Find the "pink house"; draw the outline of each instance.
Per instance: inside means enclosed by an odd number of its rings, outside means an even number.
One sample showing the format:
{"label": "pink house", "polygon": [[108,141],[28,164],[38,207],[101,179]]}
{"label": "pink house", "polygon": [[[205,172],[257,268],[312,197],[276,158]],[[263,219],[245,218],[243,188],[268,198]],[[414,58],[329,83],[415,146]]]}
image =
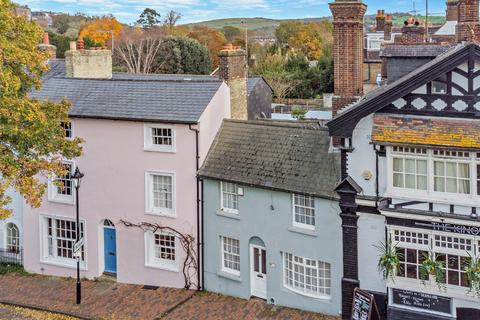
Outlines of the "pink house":
{"label": "pink house", "polygon": [[[81,251],[81,275],[91,279],[106,273],[115,277],[119,282],[176,287],[197,287],[197,262],[199,258],[196,241],[199,237],[199,219],[196,171],[203,161],[223,119],[230,117],[230,89],[225,82],[213,77],[176,75],[133,75],[112,73],[110,50],[72,50],[67,53],[66,61],[52,60],[52,69],[45,79],[41,90],[31,94],[36,98],[57,101],[65,97],[71,101],[70,123],[64,125],[67,137],[79,136],[85,140],[83,155],[76,159],[64,159],[71,173],[78,167],[85,175],[81,183],[79,199],[81,236],[86,239]],[[41,209],[33,209],[26,205],[23,216],[25,269],[31,272],[61,276],[75,276],[76,262],[73,245],[76,237],[75,208],[76,201],[73,182],[69,176],[58,177],[65,187],[60,188],[51,181]],[[185,247],[191,248],[192,252],[188,255]]]}

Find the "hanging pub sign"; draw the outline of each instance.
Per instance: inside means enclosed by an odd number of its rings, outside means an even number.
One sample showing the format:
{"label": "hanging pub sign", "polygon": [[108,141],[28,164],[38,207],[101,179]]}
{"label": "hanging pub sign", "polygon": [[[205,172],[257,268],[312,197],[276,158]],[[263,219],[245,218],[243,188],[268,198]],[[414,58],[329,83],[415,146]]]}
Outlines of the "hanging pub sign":
{"label": "hanging pub sign", "polygon": [[353,298],[353,302],[351,316],[351,320],[363,320],[380,319],[379,314],[374,298],[373,294],[370,293],[359,288],[355,288]]}

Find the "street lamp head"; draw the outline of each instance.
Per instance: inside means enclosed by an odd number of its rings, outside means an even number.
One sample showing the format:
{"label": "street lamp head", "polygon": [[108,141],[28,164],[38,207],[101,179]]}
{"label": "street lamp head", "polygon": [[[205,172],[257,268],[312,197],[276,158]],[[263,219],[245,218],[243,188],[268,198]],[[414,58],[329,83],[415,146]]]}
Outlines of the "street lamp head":
{"label": "street lamp head", "polygon": [[74,181],[75,180],[77,188],[78,187],[80,187],[81,180],[84,176],[84,174],[79,170],[78,166],[77,166],[74,173],[71,177]]}

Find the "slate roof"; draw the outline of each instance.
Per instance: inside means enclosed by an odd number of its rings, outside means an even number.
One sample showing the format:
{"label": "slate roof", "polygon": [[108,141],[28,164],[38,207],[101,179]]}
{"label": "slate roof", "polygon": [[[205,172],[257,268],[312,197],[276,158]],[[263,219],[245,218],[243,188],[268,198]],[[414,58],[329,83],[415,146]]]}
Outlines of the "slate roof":
{"label": "slate roof", "polygon": [[480,124],[477,120],[471,119],[462,119],[431,117],[424,116],[400,115],[378,113],[374,115],[374,124],[372,132],[372,141],[382,144],[394,144],[434,146],[451,147],[466,149],[476,149],[480,148]]}
{"label": "slate roof", "polygon": [[414,57],[419,58],[429,58],[436,57],[441,54],[449,50],[453,45],[441,45],[431,44],[419,45],[397,44],[390,44],[382,48],[380,52],[380,57],[405,58],[410,58]]}
{"label": "slate roof", "polygon": [[334,189],[340,179],[340,161],[338,153],[329,153],[330,140],[327,128],[320,126],[317,122],[309,121],[298,121],[294,122],[286,121],[258,120],[254,121],[225,120],[222,125],[203,165],[198,173],[201,177],[234,182],[249,185],[291,192],[304,193],[320,197],[329,198],[335,198]]}
{"label": "slate roof", "polygon": [[354,104],[346,109],[341,111],[334,119],[327,123],[332,136],[350,137],[356,124],[363,118],[377,111],[391,103],[397,99],[414,90],[419,86],[429,81],[433,80],[467,59],[470,54],[474,54],[480,57],[480,46],[471,43],[469,44],[458,44],[420,67],[389,84],[378,88],[367,94]]}
{"label": "slate roof", "polygon": [[161,122],[184,123],[196,123],[222,84],[221,82],[160,81],[132,80],[122,80],[114,79],[108,80],[82,79],[48,76],[44,80],[41,90],[30,93],[30,97],[44,100],[59,101],[66,97],[73,105],[68,115],[76,117],[129,120]]}
{"label": "slate roof", "polygon": [[[147,81],[191,81],[214,82],[221,82],[217,75],[201,75],[179,74],[133,74],[120,72],[118,73],[113,73],[112,80],[130,80],[135,81],[140,80]],[[66,73],[65,68],[65,60],[61,59],[54,59],[49,61],[50,70],[46,76],[46,78],[57,77],[65,77]],[[261,81],[265,81],[261,76],[252,76],[247,79],[247,93],[249,96],[257,84]]]}

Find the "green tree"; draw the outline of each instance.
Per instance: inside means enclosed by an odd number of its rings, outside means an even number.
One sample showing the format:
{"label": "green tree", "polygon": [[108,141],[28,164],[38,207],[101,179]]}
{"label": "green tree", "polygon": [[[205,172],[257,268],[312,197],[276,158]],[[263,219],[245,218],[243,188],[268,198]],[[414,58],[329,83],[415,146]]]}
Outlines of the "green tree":
{"label": "green tree", "polygon": [[68,14],[61,14],[57,15],[54,15],[53,18],[52,27],[56,29],[58,33],[62,35],[66,33],[68,30],[70,22],[70,18]]}
{"label": "green tree", "polygon": [[50,177],[54,175],[60,175],[65,173],[62,164],[62,159],[66,158],[71,159],[81,155],[81,139],[67,140],[61,123],[68,121],[69,103],[65,101],[57,103],[32,99],[27,96],[31,90],[40,88],[42,75],[46,72],[48,67],[45,63],[47,55],[36,48],[41,39],[43,32],[35,23],[27,21],[24,17],[15,16],[13,4],[10,0],[0,0],[0,177],[0,218],[4,218],[11,214],[8,204],[12,201],[6,193],[7,189],[12,187],[24,197],[27,203],[34,207],[39,207],[47,185],[41,180],[40,176]]}
{"label": "green tree", "polygon": [[75,41],[76,39],[49,31],[49,39],[51,44],[57,47],[56,55],[58,59],[65,59],[65,52],[69,50],[70,42],[71,41]]}
{"label": "green tree", "polygon": [[154,63],[153,69],[156,73],[167,74],[174,74],[183,73],[182,64],[182,56],[181,51],[177,43],[176,38],[171,37],[164,40],[161,44]]}
{"label": "green tree", "polygon": [[242,32],[239,28],[232,26],[224,26],[222,29],[222,31],[225,37],[228,41],[233,42],[235,39],[243,37],[242,36]]}
{"label": "green tree", "polygon": [[163,41],[156,58],[156,73],[187,74],[209,74],[211,70],[211,63],[209,51],[196,40],[184,37],[169,37]]}
{"label": "green tree", "polygon": [[161,15],[155,10],[150,8],[145,8],[144,10],[139,17],[138,21],[137,19],[137,24],[141,25],[144,28],[149,28],[153,27],[157,25],[161,22],[160,19]]}

